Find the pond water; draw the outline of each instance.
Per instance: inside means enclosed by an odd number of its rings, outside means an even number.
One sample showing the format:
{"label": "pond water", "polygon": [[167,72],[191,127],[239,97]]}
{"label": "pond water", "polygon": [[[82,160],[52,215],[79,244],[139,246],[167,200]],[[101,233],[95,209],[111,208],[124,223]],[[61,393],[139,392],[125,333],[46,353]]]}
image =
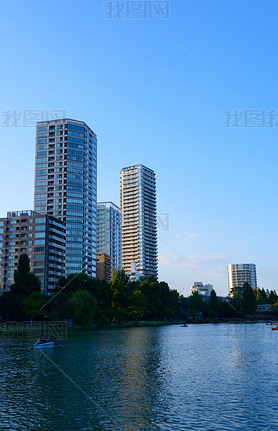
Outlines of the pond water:
{"label": "pond water", "polygon": [[0,340],[0,430],[91,431],[118,430],[133,431],[164,430],[241,431],[278,430],[278,424],[276,399],[278,388],[278,333],[265,324],[219,324],[189,325],[186,329],[179,326],[145,327],[70,333],[67,340],[56,342],[53,350],[29,350],[30,341]]}

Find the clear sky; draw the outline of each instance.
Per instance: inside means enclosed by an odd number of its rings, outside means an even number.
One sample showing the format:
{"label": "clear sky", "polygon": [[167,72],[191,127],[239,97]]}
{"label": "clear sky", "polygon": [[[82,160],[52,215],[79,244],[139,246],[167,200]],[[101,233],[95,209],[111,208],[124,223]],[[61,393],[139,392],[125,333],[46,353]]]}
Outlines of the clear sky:
{"label": "clear sky", "polygon": [[[119,203],[119,174],[122,167],[142,163],[156,171],[159,220],[159,278],[187,295],[194,280],[213,284],[218,295],[227,295],[227,263],[255,263],[257,267],[258,286],[277,290],[277,126],[278,121],[277,82],[277,29],[278,5],[276,0],[236,0],[228,2],[221,0],[171,0],[169,16],[159,16],[158,2],[145,2],[143,11],[141,2],[131,2],[132,12],[139,3],[142,18],[129,18],[126,2],[121,2],[121,18],[117,18],[115,10],[109,12],[106,2],[91,0],[72,1],[2,0],[0,20],[1,61],[0,102],[1,187],[0,216],[5,217],[7,210],[33,209],[34,148],[35,136],[34,119],[64,111],[67,117],[85,121],[98,136],[98,199]],[[163,230],[163,222],[169,220],[169,229]]]}

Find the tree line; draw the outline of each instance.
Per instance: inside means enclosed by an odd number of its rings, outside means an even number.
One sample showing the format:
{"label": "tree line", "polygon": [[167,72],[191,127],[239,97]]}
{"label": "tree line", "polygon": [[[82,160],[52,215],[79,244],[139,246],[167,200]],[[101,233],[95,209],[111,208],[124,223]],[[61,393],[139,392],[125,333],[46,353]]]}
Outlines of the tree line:
{"label": "tree line", "polygon": [[89,326],[94,322],[101,326],[114,322],[123,322],[130,321],[179,319],[182,315],[182,298],[176,290],[171,290],[166,282],[159,282],[154,278],[145,279],[130,282],[128,277],[123,270],[114,271],[111,282],[103,280],[89,278],[86,274],[71,274],[67,277],[61,277],[57,287],[52,297],[41,295],[41,282],[30,270],[30,263],[27,254],[20,255],[18,267],[14,274],[14,282],[10,287],[10,291],[3,293],[0,299],[0,315],[6,320],[22,321],[28,319],[38,319],[47,318],[52,320],[65,319],[72,319],[76,325],[84,327]]}
{"label": "tree line", "polygon": [[63,319],[72,319],[75,325],[85,327],[95,323],[100,326],[108,325],[112,322],[135,322],[150,320],[160,321],[180,319],[191,319],[196,317],[218,319],[238,317],[248,314],[254,314],[258,305],[264,303],[273,304],[272,311],[275,315],[278,305],[278,297],[275,290],[270,291],[262,289],[253,290],[247,283],[243,286],[234,288],[227,299],[219,299],[213,289],[207,301],[195,291],[189,298],[182,297],[177,290],[171,290],[166,282],[158,282],[155,278],[143,279],[136,281],[129,281],[128,277],[123,270],[114,271],[111,282],[103,280],[89,278],[86,274],[71,274],[66,277],[61,277],[54,293],[50,296],[45,297],[41,292],[41,282],[30,270],[30,262],[27,254],[22,254],[19,260],[18,267],[14,274],[14,282],[10,287],[10,291],[4,293],[0,298],[0,315],[4,320],[17,321],[45,319],[56,320]]}
{"label": "tree line", "polygon": [[203,301],[201,296],[196,292],[193,293],[189,299],[188,315],[192,317],[193,316],[202,315],[202,317],[217,318],[230,318],[243,316],[247,314],[250,315],[256,314],[257,306],[261,304],[267,304],[272,305],[269,311],[273,314],[278,314],[277,310],[278,308],[278,296],[275,290],[270,291],[262,289],[253,290],[247,282],[242,287],[235,287],[232,289],[228,298],[219,300],[214,290],[211,293],[208,301]]}

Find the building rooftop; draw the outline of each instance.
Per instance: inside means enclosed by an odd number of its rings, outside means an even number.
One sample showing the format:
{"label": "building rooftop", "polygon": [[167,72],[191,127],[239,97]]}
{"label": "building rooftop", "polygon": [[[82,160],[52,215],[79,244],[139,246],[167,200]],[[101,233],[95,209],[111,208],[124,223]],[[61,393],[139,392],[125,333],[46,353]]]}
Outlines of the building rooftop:
{"label": "building rooftop", "polygon": [[109,205],[116,208],[117,210],[121,211],[120,207],[117,206],[117,205],[110,201],[105,201],[107,202],[97,202],[97,206],[100,205]]}
{"label": "building rooftop", "polygon": [[86,123],[82,121],[69,118],[62,118],[58,119],[54,119],[50,120],[38,121],[37,124],[41,124],[52,123],[66,122],[66,121],[80,124],[84,125],[86,127],[97,137],[97,136],[93,131]]}
{"label": "building rooftop", "polygon": [[7,218],[20,217],[36,215],[39,214],[32,210],[21,210],[19,211],[11,211],[7,212]]}
{"label": "building rooftop", "polygon": [[138,165],[134,165],[122,168],[121,172],[125,170],[131,169],[139,167],[141,167],[155,174],[155,172],[151,169],[141,164],[136,164]]}

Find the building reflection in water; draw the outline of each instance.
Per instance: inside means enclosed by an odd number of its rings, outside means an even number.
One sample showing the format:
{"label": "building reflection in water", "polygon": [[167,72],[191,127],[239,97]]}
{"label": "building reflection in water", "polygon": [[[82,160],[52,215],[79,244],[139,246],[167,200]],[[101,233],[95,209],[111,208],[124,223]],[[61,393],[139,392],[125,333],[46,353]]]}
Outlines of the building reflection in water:
{"label": "building reflection in water", "polygon": [[117,398],[118,402],[117,411],[117,416],[119,421],[124,422],[125,429],[150,429],[151,420],[157,422],[157,416],[159,409],[158,405],[159,401],[159,393],[164,385],[163,381],[164,377],[162,372],[161,359],[161,333],[154,328],[136,328],[126,331],[125,342],[121,349],[121,355],[119,363],[121,371],[121,382],[117,387]]}

